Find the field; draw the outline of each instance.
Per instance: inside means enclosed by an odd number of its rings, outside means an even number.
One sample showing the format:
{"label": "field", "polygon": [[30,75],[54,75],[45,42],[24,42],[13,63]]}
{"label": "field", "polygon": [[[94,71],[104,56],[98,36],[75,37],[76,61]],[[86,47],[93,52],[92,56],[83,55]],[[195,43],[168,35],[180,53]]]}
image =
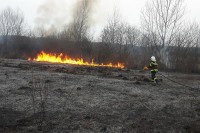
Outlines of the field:
{"label": "field", "polygon": [[0,59],[0,66],[0,132],[13,133],[41,132],[60,133],[72,132],[76,133],[83,132],[105,132],[109,133],[113,132],[148,133],[178,133],[200,133],[200,75],[194,74],[168,73],[160,72],[174,81],[193,87],[191,88],[173,82],[158,74],[160,81],[158,85],[154,86],[149,79],[149,72],[136,70],[104,68],[100,67],[91,67],[44,63],[33,62],[22,60],[12,60]]}

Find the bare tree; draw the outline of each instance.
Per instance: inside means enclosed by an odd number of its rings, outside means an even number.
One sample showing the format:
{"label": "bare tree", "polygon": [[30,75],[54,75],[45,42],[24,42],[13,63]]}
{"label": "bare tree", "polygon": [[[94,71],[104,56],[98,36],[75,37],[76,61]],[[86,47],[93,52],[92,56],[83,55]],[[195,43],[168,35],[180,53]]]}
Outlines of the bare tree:
{"label": "bare tree", "polygon": [[89,24],[90,19],[90,15],[89,15],[91,11],[92,6],[91,5],[93,4],[93,0],[80,0],[82,1],[77,1],[73,16],[73,20],[69,26],[68,26],[67,30],[64,30],[61,35],[61,37],[65,36],[65,35],[67,36],[63,38],[72,41],[74,41],[77,48],[77,53],[79,53],[81,57],[90,55],[91,49],[91,43],[88,36],[89,36],[88,31],[89,31],[90,23]]}
{"label": "bare tree", "polygon": [[22,13],[18,10],[15,11],[8,7],[9,8],[7,8],[0,13],[0,35],[3,36],[3,41],[5,50],[3,51],[6,52],[7,50],[8,36],[13,35],[22,35],[24,26],[24,17]]}
{"label": "bare tree", "polygon": [[155,39],[155,35],[159,37],[159,42],[157,43],[161,44],[162,47],[169,46],[174,39],[175,35],[180,29],[182,24],[182,20],[184,15],[183,0],[152,0],[151,3],[149,2],[146,3],[146,6],[142,13],[142,26],[144,27],[144,31],[148,34],[152,36],[152,39]]}
{"label": "bare tree", "polygon": [[43,38],[48,36],[48,32],[45,28],[44,25],[41,25],[34,28],[34,34],[38,37],[39,37]]}
{"label": "bare tree", "polygon": [[1,12],[0,17],[0,34],[3,35],[21,35],[23,32],[24,17],[22,13],[18,10],[15,11],[8,7],[9,8],[7,8]]}
{"label": "bare tree", "polygon": [[117,32],[121,31],[119,29],[120,25],[123,26],[120,20],[120,16],[121,17],[119,13],[119,11],[118,13],[116,9],[115,9],[113,14],[111,18],[108,20],[108,24],[103,30],[101,35],[102,41],[103,42],[111,44],[116,44],[118,41],[117,36]]}
{"label": "bare tree", "polygon": [[[108,23],[104,28],[101,35],[102,42],[107,45],[108,45],[108,51],[111,47],[112,51],[112,54],[113,58],[111,59],[116,59],[117,61],[121,61],[125,62],[127,61],[130,54],[132,54],[133,57],[134,55],[134,49],[136,45],[139,45],[140,31],[135,28],[135,27],[128,24],[122,21],[121,16],[118,11],[118,10],[115,9],[113,14],[109,20],[108,19]],[[105,52],[106,54],[106,51]]]}
{"label": "bare tree", "polygon": [[76,7],[73,18],[73,21],[69,27],[68,32],[68,34],[69,38],[73,40],[73,41],[80,42],[86,38],[89,26],[89,22],[88,24],[89,18],[90,6],[89,7],[90,1],[91,0],[82,0],[78,6]]}
{"label": "bare tree", "polygon": [[[127,49],[124,48],[124,47],[126,43],[126,30],[127,24],[121,21],[121,16],[118,11],[117,9],[114,9],[113,15],[109,18],[108,23],[104,28],[101,34],[101,37],[103,44],[107,46],[107,50],[113,49],[111,50],[113,51],[109,54],[112,55],[112,61],[118,61],[123,60],[123,55],[125,55],[125,50],[127,53]],[[106,51],[103,52],[106,53]]]}
{"label": "bare tree", "polygon": [[126,35],[125,35],[126,37],[125,41],[126,39],[126,44],[132,45],[132,47],[136,45],[139,45],[139,41],[141,36],[141,34],[140,30],[139,30],[136,28],[130,25],[129,24],[126,28]]}
{"label": "bare tree", "polygon": [[[193,71],[197,71],[197,67],[199,63],[198,54],[198,50],[200,30],[198,25],[194,23],[188,26],[184,26],[187,28],[185,28],[178,34],[177,35],[174,42],[174,46],[171,50],[172,55],[170,56],[172,57],[171,60],[173,68],[180,71],[190,72]],[[185,65],[183,66],[182,64],[184,61]]]}
{"label": "bare tree", "polygon": [[174,40],[175,40],[176,34],[178,34],[182,28],[183,23],[184,11],[185,11],[183,6],[184,0],[153,0],[151,1],[146,3],[146,5],[143,11],[142,12],[142,25],[144,29],[144,33],[149,39],[150,45],[153,46],[152,49],[152,53],[156,56],[157,56],[159,62],[161,66],[169,67],[170,61],[169,63],[170,58],[169,47],[167,46],[171,46]]}

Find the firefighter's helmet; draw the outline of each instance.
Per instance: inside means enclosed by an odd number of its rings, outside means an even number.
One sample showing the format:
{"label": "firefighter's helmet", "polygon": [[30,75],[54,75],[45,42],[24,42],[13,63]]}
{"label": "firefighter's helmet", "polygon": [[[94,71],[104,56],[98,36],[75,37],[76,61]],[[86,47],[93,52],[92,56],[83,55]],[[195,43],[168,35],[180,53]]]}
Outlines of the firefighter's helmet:
{"label": "firefighter's helmet", "polygon": [[155,56],[153,56],[150,58],[152,62],[153,60],[155,63],[156,59]]}

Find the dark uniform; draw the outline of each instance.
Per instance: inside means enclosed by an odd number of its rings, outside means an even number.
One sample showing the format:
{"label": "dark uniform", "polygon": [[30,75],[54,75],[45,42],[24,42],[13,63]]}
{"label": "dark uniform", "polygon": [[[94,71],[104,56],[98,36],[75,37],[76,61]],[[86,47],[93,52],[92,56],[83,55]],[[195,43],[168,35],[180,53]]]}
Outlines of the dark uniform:
{"label": "dark uniform", "polygon": [[148,67],[151,71],[151,77],[153,82],[157,82],[157,79],[156,74],[158,71],[158,63],[157,65],[156,61],[151,61]]}

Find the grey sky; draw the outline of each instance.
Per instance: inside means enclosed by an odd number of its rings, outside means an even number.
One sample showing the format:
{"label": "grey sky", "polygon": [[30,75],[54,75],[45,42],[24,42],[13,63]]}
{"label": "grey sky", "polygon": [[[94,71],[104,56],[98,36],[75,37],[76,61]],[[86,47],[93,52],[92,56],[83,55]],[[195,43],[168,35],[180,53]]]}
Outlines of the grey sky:
{"label": "grey sky", "polygon": [[[23,11],[24,14],[26,19],[27,23],[33,27],[39,23],[47,23],[52,20],[54,20],[59,23],[58,19],[64,23],[68,21],[70,21],[70,15],[68,15],[70,8],[75,0],[0,0],[1,4],[0,3],[0,8],[1,10],[9,6],[14,9],[18,8]],[[123,18],[123,20],[129,23],[134,25],[139,26],[140,22],[140,14],[141,10],[145,5],[145,1],[147,0],[99,0],[98,4],[94,7],[95,14],[92,16],[95,21],[93,27],[94,25],[94,31],[105,24],[108,18],[112,13],[114,7],[117,7]],[[200,6],[200,0],[185,0],[186,10],[186,19],[190,21],[195,21],[199,23],[200,21],[200,15],[198,14],[200,11],[199,4]],[[56,1],[55,5],[51,5],[50,10],[49,8],[51,15],[47,16],[42,15],[40,8],[45,2],[49,2],[50,1]],[[38,22],[38,18],[39,18],[43,17],[44,16],[43,21]],[[65,20],[61,19],[65,18]],[[60,25],[62,24],[57,24]]]}

